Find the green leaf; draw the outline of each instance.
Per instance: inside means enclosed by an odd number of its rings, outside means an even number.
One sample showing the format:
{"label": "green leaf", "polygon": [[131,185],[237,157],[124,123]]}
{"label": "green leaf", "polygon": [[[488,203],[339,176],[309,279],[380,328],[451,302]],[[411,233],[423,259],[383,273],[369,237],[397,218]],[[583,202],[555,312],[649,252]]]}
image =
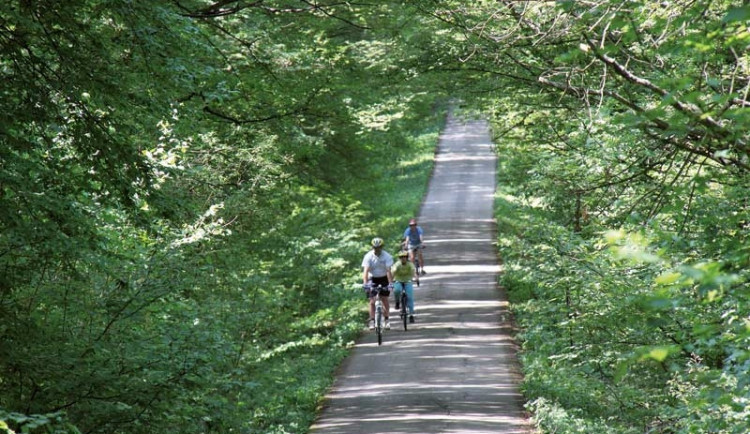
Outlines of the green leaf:
{"label": "green leaf", "polygon": [[723,22],[728,23],[742,21],[742,22],[750,20],[750,6],[743,6],[741,7],[736,7],[730,8],[726,15],[722,20]]}
{"label": "green leaf", "polygon": [[613,379],[615,383],[619,383],[627,374],[629,368],[629,364],[628,361],[622,361],[617,364],[614,372]]}
{"label": "green leaf", "polygon": [[678,347],[674,345],[662,345],[658,346],[646,347],[641,350],[642,353],[638,361],[644,361],[649,359],[654,360],[658,362],[663,362],[669,356],[679,351]]}
{"label": "green leaf", "polygon": [[670,285],[680,280],[684,276],[680,273],[676,272],[667,272],[660,275],[655,279],[655,283],[659,285]]}

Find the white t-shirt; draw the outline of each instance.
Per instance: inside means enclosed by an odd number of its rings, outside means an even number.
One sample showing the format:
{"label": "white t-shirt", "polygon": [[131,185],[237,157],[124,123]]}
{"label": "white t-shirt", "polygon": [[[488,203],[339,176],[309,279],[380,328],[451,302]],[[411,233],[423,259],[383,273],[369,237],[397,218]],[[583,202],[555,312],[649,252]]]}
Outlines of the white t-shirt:
{"label": "white t-shirt", "polygon": [[371,277],[385,277],[388,271],[393,264],[393,259],[391,255],[384,251],[381,251],[380,256],[375,256],[374,250],[370,250],[364,257],[362,263],[362,268],[369,266]]}

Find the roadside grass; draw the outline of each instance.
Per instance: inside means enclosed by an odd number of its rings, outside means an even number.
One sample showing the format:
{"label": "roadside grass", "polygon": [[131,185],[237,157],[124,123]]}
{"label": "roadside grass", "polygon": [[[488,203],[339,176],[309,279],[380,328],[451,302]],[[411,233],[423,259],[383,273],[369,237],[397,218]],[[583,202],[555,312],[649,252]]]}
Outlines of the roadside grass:
{"label": "roadside grass", "polygon": [[501,184],[496,195],[495,208],[498,224],[498,246],[504,266],[499,282],[507,291],[512,310],[520,329],[517,339],[522,347],[519,357],[524,375],[521,389],[527,400],[526,408],[533,414],[533,420],[542,432],[636,432],[614,419],[611,408],[615,408],[611,391],[606,382],[591,381],[587,367],[581,373],[580,366],[588,362],[576,360],[568,353],[573,337],[568,334],[570,316],[578,314],[569,310],[565,297],[571,294],[564,289],[566,285],[575,293],[576,285],[567,278],[571,270],[562,251],[574,247],[576,241],[567,228],[560,226],[539,207],[535,206],[536,199],[513,196],[507,186]]}

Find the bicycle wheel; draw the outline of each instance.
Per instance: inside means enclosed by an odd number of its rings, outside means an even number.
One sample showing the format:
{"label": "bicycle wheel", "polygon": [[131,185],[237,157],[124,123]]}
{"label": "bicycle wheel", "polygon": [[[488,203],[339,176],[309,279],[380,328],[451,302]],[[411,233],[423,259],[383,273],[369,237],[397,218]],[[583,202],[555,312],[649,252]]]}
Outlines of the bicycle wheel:
{"label": "bicycle wheel", "polygon": [[401,302],[401,315],[403,323],[404,331],[407,331],[408,316],[407,313],[407,306],[408,298],[406,294],[406,290],[404,286],[404,288],[402,291]]}
{"label": "bicycle wheel", "polygon": [[381,306],[377,306],[376,311],[377,309],[376,316],[376,330],[378,345],[382,345],[382,339],[383,321],[382,308]]}

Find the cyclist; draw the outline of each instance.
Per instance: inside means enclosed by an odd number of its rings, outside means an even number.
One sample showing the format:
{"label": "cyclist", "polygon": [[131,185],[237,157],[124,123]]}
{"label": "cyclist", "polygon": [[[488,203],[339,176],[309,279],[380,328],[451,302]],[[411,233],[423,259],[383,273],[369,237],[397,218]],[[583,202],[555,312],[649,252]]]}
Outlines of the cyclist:
{"label": "cyclist", "polygon": [[371,240],[372,249],[366,253],[362,261],[363,273],[363,288],[368,291],[369,305],[369,328],[374,330],[375,299],[368,290],[370,281],[374,285],[386,286],[386,289],[381,291],[380,295],[380,299],[383,304],[385,319],[385,328],[390,330],[389,315],[389,299],[390,291],[393,287],[393,277],[391,271],[393,260],[392,256],[383,250],[384,242],[381,238],[376,237]]}
{"label": "cyclist", "polygon": [[415,250],[418,256],[421,270],[417,270],[417,272],[421,272],[422,275],[426,274],[424,267],[424,262],[422,250],[424,248],[423,231],[421,227],[417,225],[417,220],[413,218],[409,220],[409,225],[404,233],[404,243],[405,247],[409,253],[409,261],[414,262]]}
{"label": "cyclist", "polygon": [[408,261],[408,251],[402,251],[398,253],[399,260],[391,268],[394,281],[394,291],[396,303],[396,309],[399,310],[401,291],[405,289],[408,299],[408,303],[409,319],[410,323],[414,323],[414,303],[412,279],[418,279],[416,269],[413,263]]}

